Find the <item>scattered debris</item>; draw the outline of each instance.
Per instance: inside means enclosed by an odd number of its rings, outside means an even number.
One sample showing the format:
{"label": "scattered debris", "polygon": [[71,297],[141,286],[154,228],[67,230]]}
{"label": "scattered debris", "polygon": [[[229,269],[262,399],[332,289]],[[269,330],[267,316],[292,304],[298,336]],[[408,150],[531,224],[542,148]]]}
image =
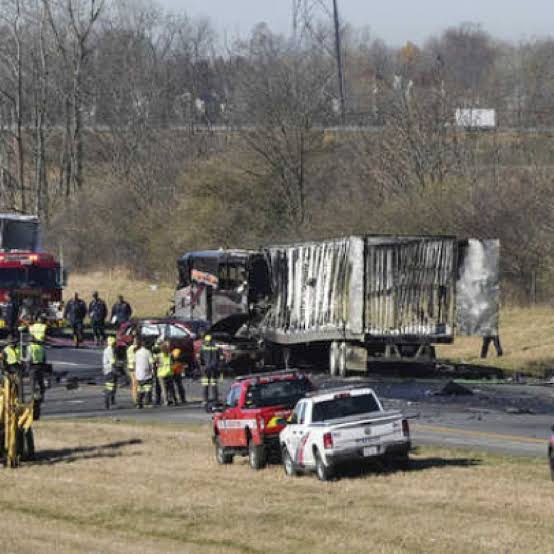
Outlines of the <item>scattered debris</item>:
{"label": "scattered debris", "polygon": [[449,381],[438,391],[432,394],[438,396],[452,396],[473,395],[473,391],[470,389],[453,381]]}
{"label": "scattered debris", "polygon": [[529,408],[513,407],[507,407],[505,410],[506,413],[511,414],[521,415],[528,414],[533,415],[537,412]]}
{"label": "scattered debris", "polygon": [[75,390],[79,388],[79,381],[77,377],[73,377],[68,379],[65,385],[67,390]]}

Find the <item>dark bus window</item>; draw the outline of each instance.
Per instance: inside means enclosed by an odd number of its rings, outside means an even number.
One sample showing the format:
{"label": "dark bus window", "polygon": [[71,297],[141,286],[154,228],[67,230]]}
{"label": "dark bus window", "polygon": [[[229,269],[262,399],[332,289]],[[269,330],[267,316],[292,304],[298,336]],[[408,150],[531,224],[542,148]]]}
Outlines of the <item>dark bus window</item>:
{"label": "dark bus window", "polygon": [[236,290],[247,281],[247,274],[245,264],[229,263],[220,263],[219,268],[219,290]]}

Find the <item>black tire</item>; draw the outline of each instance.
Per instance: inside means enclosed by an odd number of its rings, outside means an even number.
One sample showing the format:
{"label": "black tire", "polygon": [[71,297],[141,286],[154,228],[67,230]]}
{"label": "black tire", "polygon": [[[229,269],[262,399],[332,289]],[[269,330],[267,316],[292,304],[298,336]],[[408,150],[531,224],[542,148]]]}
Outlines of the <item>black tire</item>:
{"label": "black tire", "polygon": [[293,477],[298,475],[298,472],[288,450],[286,446],[282,446],[282,461],[285,474],[289,477]]}
{"label": "black tire", "polygon": [[248,456],[250,465],[254,470],[258,470],[262,469],[266,466],[267,462],[267,456],[263,445],[256,445],[251,439],[248,444]]}
{"label": "black tire", "polygon": [[331,467],[326,466],[320,454],[316,450],[315,454],[316,468],[316,475],[320,481],[326,481],[330,480],[333,476],[333,472]]}
{"label": "black tire", "polygon": [[220,438],[216,436],[215,443],[216,461],[221,465],[229,464],[233,462],[233,455],[227,452],[225,447],[221,443]]}

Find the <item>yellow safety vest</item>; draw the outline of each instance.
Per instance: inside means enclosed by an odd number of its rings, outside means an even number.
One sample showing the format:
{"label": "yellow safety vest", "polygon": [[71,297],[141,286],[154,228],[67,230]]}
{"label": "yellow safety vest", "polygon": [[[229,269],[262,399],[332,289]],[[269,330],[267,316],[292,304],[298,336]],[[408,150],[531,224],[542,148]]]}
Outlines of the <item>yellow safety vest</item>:
{"label": "yellow safety vest", "polygon": [[157,357],[158,361],[158,366],[157,373],[158,377],[162,377],[163,378],[172,376],[173,372],[172,371],[172,359],[170,354],[159,353]]}
{"label": "yellow safety vest", "polygon": [[15,348],[12,346],[8,345],[3,350],[5,357],[6,365],[11,366],[20,363],[20,354],[19,349]]}
{"label": "yellow safety vest", "polygon": [[134,345],[132,345],[128,347],[126,354],[127,362],[127,366],[129,370],[133,371],[135,370],[136,348]]}
{"label": "yellow safety vest", "polygon": [[29,331],[32,336],[36,339],[40,341],[44,341],[46,337],[47,329],[47,325],[43,323],[35,323],[30,327]]}
{"label": "yellow safety vest", "polygon": [[41,364],[45,363],[46,358],[45,354],[45,350],[42,345],[38,344],[31,343],[29,347],[30,356],[30,360],[31,364]]}

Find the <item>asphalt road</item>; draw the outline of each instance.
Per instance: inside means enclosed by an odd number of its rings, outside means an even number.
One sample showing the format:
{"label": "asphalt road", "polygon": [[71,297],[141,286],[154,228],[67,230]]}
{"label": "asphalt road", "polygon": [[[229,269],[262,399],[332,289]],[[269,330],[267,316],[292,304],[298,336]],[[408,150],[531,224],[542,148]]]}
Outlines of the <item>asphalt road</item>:
{"label": "asphalt road", "polygon": [[[473,394],[456,396],[443,396],[439,394],[446,381],[438,380],[412,380],[381,376],[362,378],[348,378],[349,383],[367,382],[373,387],[387,408],[400,409],[410,417],[413,441],[416,446],[424,444],[467,448],[521,456],[545,456],[551,426],[554,421],[554,387],[507,384],[477,384],[465,385]],[[202,410],[200,403],[201,391],[198,381],[185,381],[188,401],[184,406],[138,410],[133,407],[127,385],[119,389],[117,397],[118,407],[107,412],[104,408],[100,350],[90,347],[79,349],[59,345],[48,349],[48,357],[57,375],[62,375],[60,383],[54,382],[47,392],[43,412],[43,418],[93,417],[178,422],[208,422],[211,416]],[[324,386],[332,383],[322,374],[314,374],[314,379]],[[232,380],[227,379],[219,385],[222,399]]]}

